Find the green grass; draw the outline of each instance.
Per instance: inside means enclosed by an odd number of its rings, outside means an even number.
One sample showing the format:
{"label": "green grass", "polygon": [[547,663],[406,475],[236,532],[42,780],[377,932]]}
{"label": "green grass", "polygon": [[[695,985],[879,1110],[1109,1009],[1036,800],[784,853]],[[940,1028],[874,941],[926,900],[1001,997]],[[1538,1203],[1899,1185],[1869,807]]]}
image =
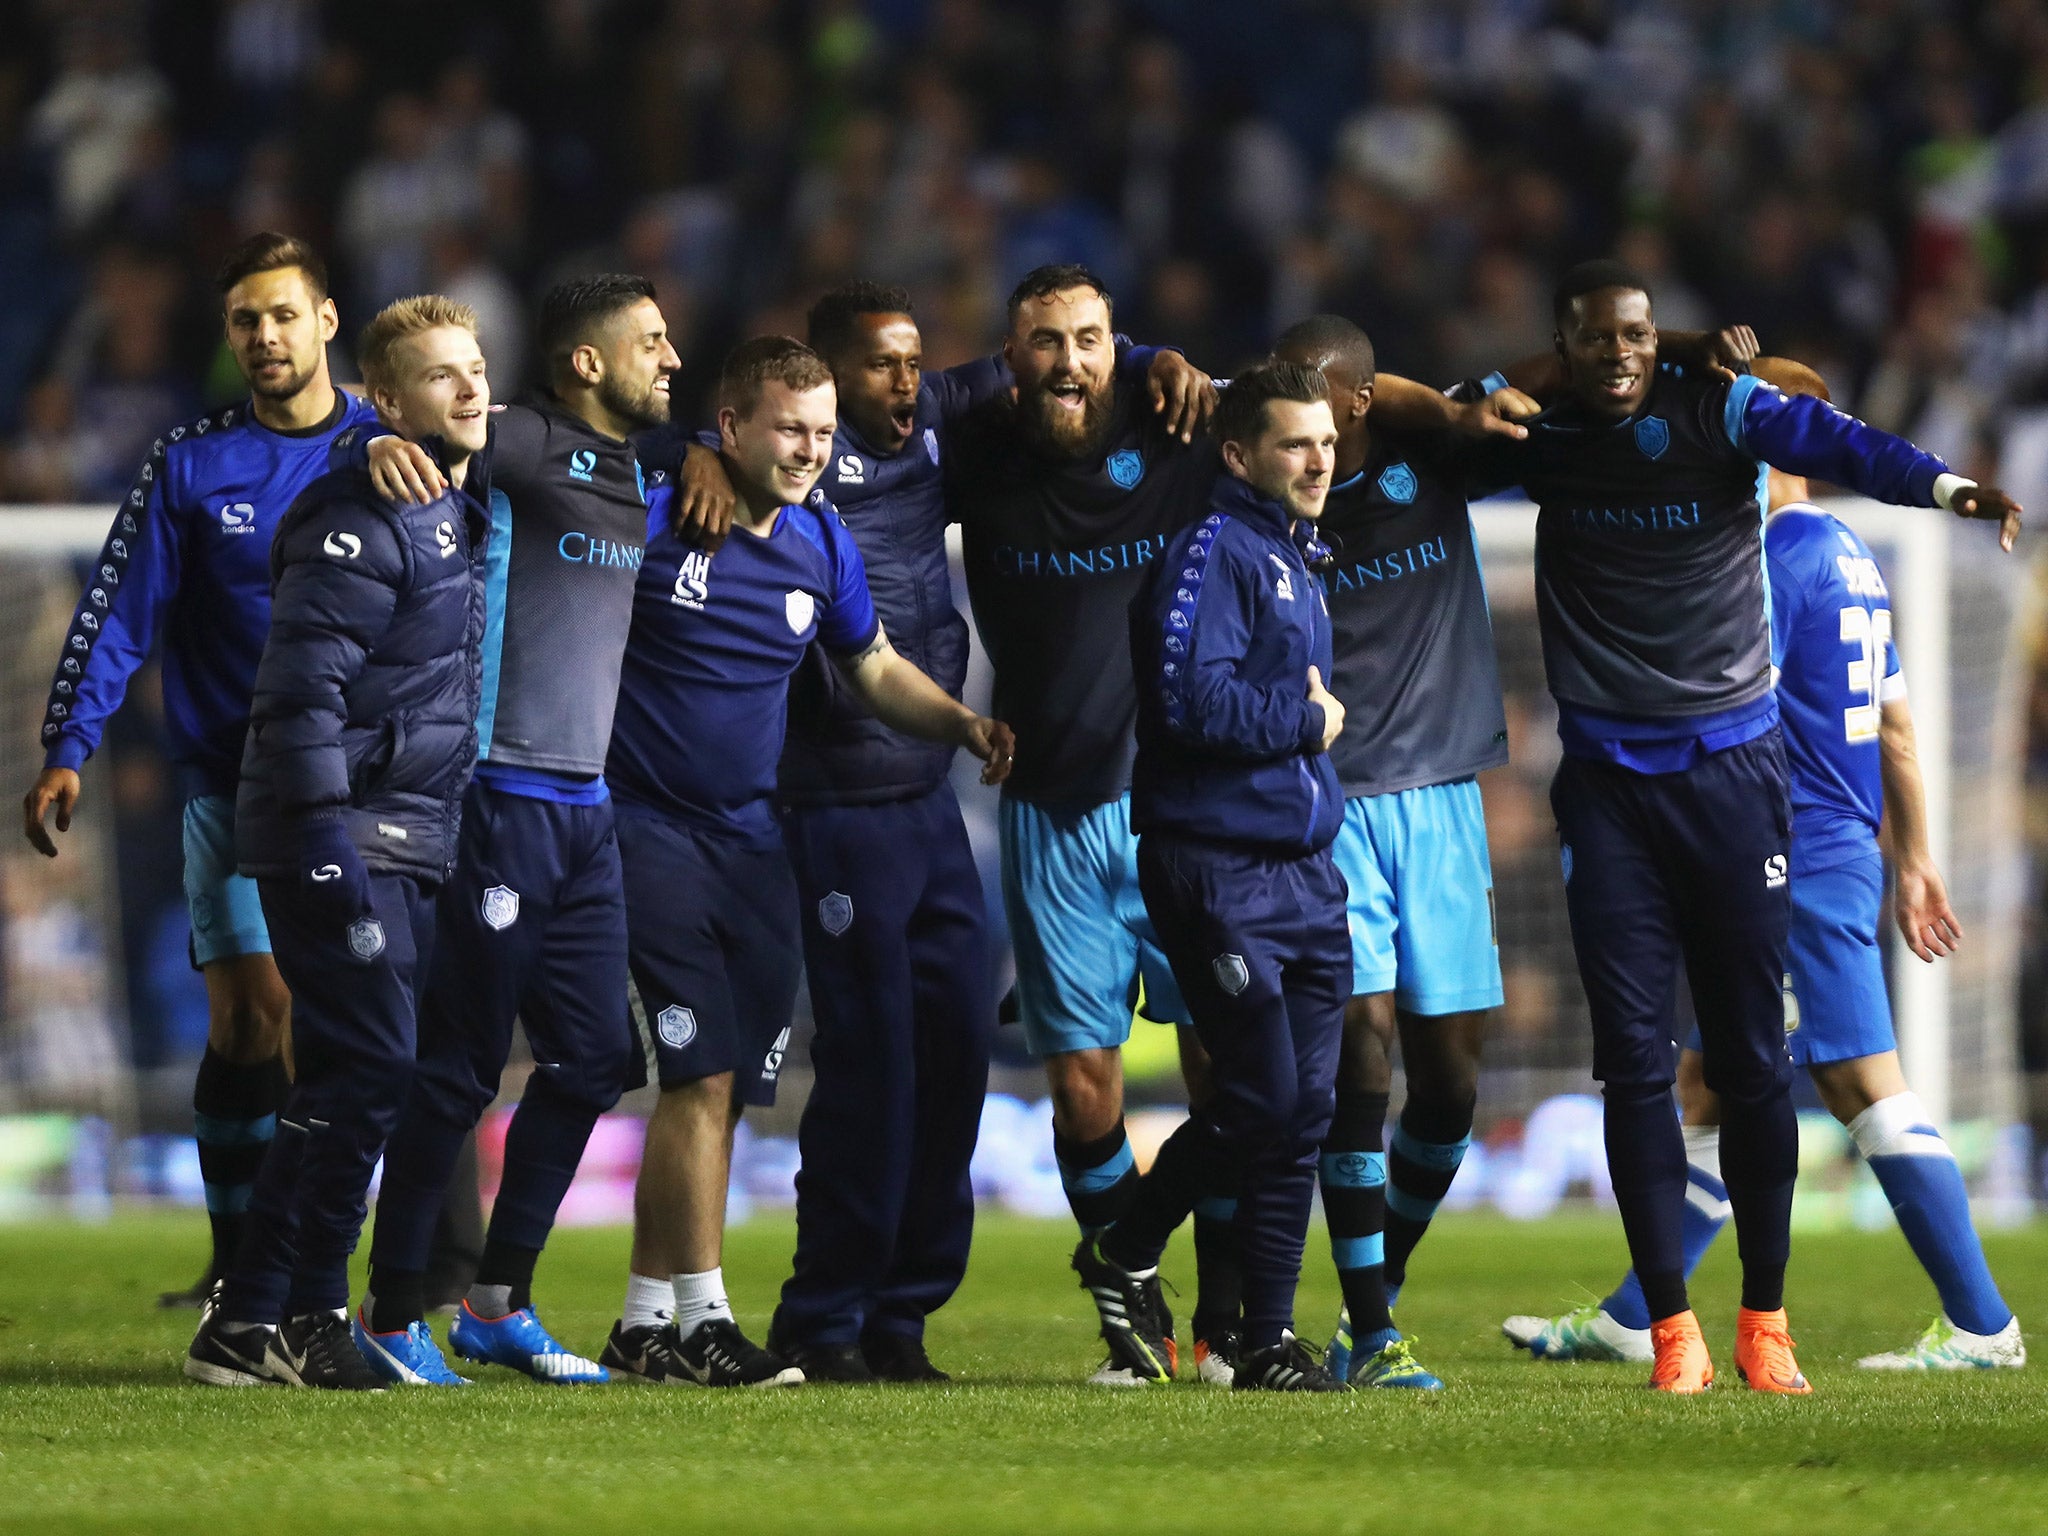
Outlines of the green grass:
{"label": "green grass", "polygon": [[[1195,1387],[1111,1394],[1074,1385],[1094,1363],[1091,1310],[1066,1269],[1066,1227],[999,1218],[984,1222],[967,1287],[931,1326],[932,1353],[959,1378],[952,1388],[823,1389],[744,1395],[625,1387],[559,1390],[488,1370],[479,1389],[366,1397],[193,1388],[176,1373],[192,1319],[151,1310],[156,1289],[188,1278],[202,1255],[193,1219],[131,1218],[100,1228],[0,1228],[0,1529],[231,1532],[506,1531],[1117,1531],[1654,1531],[1672,1533],[2048,1531],[2048,1362],[2023,1372],[1922,1379],[1863,1376],[1856,1355],[1905,1343],[1933,1312],[1932,1294],[1895,1233],[1802,1238],[1796,1250],[1790,1306],[1813,1398],[1771,1400],[1736,1387],[1727,1358],[1735,1305],[1732,1242],[1713,1255],[1694,1289],[1727,1385],[1701,1400],[1652,1398],[1635,1366],[1538,1366],[1514,1355],[1495,1331],[1507,1311],[1553,1309],[1611,1281],[1623,1260],[1612,1222],[1582,1217],[1526,1226],[1465,1216],[1443,1220],[1423,1248],[1401,1316],[1447,1393],[1251,1399]],[[594,1352],[616,1311],[626,1249],[620,1232],[564,1232],[542,1268],[541,1297],[556,1332]],[[727,1272],[744,1323],[761,1332],[791,1248],[788,1223],[766,1217],[733,1234]],[[1991,1238],[1992,1258],[2024,1320],[2048,1319],[2048,1228]],[[1312,1334],[1334,1316],[1335,1292],[1317,1233],[1300,1315]],[[1177,1248],[1166,1269],[1185,1283],[1193,1267]]]}

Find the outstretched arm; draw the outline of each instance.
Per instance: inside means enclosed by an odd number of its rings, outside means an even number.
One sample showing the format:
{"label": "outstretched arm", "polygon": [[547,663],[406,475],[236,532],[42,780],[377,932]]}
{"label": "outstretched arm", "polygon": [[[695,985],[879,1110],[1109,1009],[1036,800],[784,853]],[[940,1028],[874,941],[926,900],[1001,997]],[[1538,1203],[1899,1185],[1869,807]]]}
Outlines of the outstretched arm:
{"label": "outstretched arm", "polygon": [[1731,443],[1760,461],[1791,472],[1825,480],[1895,505],[1940,506],[1964,518],[2000,521],[2000,545],[2010,553],[2021,525],[2022,505],[1996,487],[1983,487],[1952,473],[1939,458],[1923,452],[1906,440],[1874,428],[1811,395],[1789,395],[1757,378],[1742,378],[1729,387],[1725,422]]}

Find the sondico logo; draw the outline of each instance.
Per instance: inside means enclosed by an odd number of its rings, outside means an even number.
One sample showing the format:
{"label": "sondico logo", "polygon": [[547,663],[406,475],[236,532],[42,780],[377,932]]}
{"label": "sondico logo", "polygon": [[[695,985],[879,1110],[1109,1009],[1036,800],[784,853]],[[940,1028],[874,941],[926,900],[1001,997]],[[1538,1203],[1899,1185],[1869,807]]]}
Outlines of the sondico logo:
{"label": "sondico logo", "polygon": [[837,462],[837,473],[840,483],[846,485],[865,485],[865,466],[863,460],[856,454],[841,454]]}
{"label": "sondico logo", "polygon": [[1785,885],[1787,878],[1787,858],[1783,855],[1771,855],[1764,862],[1764,875],[1767,889],[1775,889]]}
{"label": "sondico logo", "polygon": [[256,510],[251,503],[238,502],[221,505],[218,515],[221,532],[227,535],[253,535],[256,531]]}
{"label": "sondico logo", "polygon": [[593,481],[597,458],[594,450],[584,448],[574,451],[571,455],[568,464],[568,473],[571,478],[588,484]]}
{"label": "sondico logo", "polygon": [[698,612],[703,610],[708,594],[708,576],[711,557],[708,553],[693,550],[684,555],[672,591],[671,602]]}
{"label": "sondico logo", "polygon": [[448,558],[456,555],[458,544],[452,522],[443,519],[436,527],[435,536],[441,558]]}
{"label": "sondico logo", "polygon": [[323,549],[329,555],[337,558],[354,559],[360,556],[362,548],[360,537],[344,531],[330,531],[323,540]]}

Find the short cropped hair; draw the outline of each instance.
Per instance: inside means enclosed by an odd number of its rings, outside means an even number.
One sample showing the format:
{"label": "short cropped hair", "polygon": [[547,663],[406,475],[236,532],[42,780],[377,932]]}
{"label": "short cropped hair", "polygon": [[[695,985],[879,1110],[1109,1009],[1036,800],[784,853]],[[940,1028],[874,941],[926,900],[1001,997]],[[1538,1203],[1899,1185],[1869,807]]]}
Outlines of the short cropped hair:
{"label": "short cropped hair", "polygon": [[833,376],[821,357],[810,347],[790,336],[755,337],[738,345],[727,356],[721,369],[716,399],[720,409],[731,408],[740,419],[751,417],[768,383],[779,383],[799,394],[833,383]]}
{"label": "short cropped hair", "polygon": [[328,298],[329,280],[326,264],[309,243],[295,236],[273,231],[262,231],[247,237],[230,250],[216,271],[215,280],[217,291],[224,298],[241,281],[258,273],[295,268],[300,270],[316,303]]}
{"label": "short cropped hair", "polygon": [[1007,318],[1013,326],[1023,304],[1030,300],[1043,300],[1070,288],[1090,288],[1103,300],[1105,307],[1113,312],[1113,299],[1104,281],[1086,266],[1074,263],[1042,265],[1027,273],[1012,291],[1007,302]]}
{"label": "short cropped hair", "polygon": [[1614,289],[1641,291],[1647,299],[1652,297],[1649,284],[1635,269],[1616,259],[1599,259],[1580,263],[1567,270],[1560,279],[1553,293],[1553,320],[1560,325],[1569,317],[1571,304],[1576,299],[1601,290]]}
{"label": "short cropped hair", "polygon": [[550,287],[541,299],[536,342],[550,370],[560,367],[576,347],[589,341],[604,322],[641,301],[656,297],[652,280],[636,274],[608,273],[567,279]]}
{"label": "short cropped hair", "polygon": [[1319,369],[1301,364],[1266,360],[1238,374],[1223,392],[1216,413],[1214,431],[1218,441],[1250,444],[1267,428],[1266,407],[1273,402],[1315,403],[1328,401],[1328,385]]}
{"label": "short cropped hair", "polygon": [[854,343],[857,337],[856,322],[863,317],[887,314],[912,314],[912,303],[909,293],[903,287],[866,281],[854,281],[829,291],[816,301],[807,315],[807,337],[810,347],[823,356],[835,355]]}
{"label": "short cropped hair", "polygon": [[1281,334],[1274,344],[1274,354],[1289,353],[1315,361],[1318,367],[1334,362],[1345,364],[1357,374],[1362,383],[1372,383],[1376,374],[1376,355],[1367,333],[1348,318],[1333,314],[1318,314],[1296,323]]}
{"label": "short cropped hair", "polygon": [[476,334],[477,320],[472,308],[437,293],[402,298],[385,307],[363,328],[357,350],[357,360],[365,383],[373,389],[391,389],[396,385],[392,364],[393,351],[400,340],[440,327],[454,327]]}

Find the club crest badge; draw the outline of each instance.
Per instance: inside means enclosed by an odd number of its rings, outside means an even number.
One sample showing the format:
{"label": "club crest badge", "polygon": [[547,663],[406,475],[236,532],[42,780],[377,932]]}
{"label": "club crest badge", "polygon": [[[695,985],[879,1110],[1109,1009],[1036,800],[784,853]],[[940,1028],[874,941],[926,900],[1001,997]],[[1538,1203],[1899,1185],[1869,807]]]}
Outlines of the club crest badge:
{"label": "club crest badge", "polygon": [[821,927],[832,937],[842,936],[850,926],[853,919],[853,904],[850,897],[834,890],[826,894],[818,903],[818,916]]}
{"label": "club crest badge", "polygon": [[357,959],[366,962],[375,958],[384,951],[386,943],[385,933],[381,922],[374,918],[366,916],[357,920],[348,927],[346,936],[349,949]]}
{"label": "club crest badge", "polygon": [[1418,479],[1411,467],[1404,462],[1391,465],[1383,471],[1377,482],[1378,490],[1390,501],[1402,504],[1413,502],[1418,490]]}
{"label": "club crest badge", "polygon": [[811,624],[815,614],[815,601],[809,592],[793,590],[785,592],[785,617],[791,632],[801,636]]}
{"label": "club crest badge", "polygon": [[483,896],[481,904],[481,914],[488,927],[500,932],[517,921],[520,907],[520,897],[517,892],[502,884],[488,889]]}
{"label": "club crest badge", "polygon": [[1212,962],[1212,971],[1217,982],[1224,992],[1234,997],[1243,993],[1249,982],[1249,972],[1245,961],[1242,956],[1232,953],[1217,956]]}
{"label": "club crest badge", "polygon": [[1659,416],[1648,416],[1638,421],[1633,428],[1637,447],[1648,458],[1654,460],[1660,458],[1667,449],[1670,441],[1670,430],[1667,422]]}
{"label": "club crest badge", "polygon": [[661,1010],[657,1017],[657,1027],[660,1038],[669,1047],[679,1049],[685,1047],[697,1036],[697,1023],[692,1009],[672,1005]]}
{"label": "club crest badge", "polygon": [[1128,490],[1136,486],[1143,477],[1145,468],[1142,454],[1136,450],[1124,449],[1111,454],[1106,463],[1106,470],[1112,481],[1122,489]]}

